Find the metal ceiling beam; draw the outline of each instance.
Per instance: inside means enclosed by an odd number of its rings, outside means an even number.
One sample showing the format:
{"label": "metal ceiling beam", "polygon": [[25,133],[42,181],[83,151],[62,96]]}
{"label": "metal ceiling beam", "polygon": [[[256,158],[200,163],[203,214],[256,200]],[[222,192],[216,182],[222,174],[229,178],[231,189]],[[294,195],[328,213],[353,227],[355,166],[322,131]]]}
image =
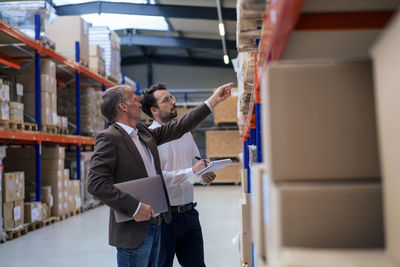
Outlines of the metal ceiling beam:
{"label": "metal ceiling beam", "polygon": [[[202,19],[213,20],[218,20],[217,13],[215,7],[184,6],[180,5],[140,4],[115,2],[99,1],[94,2],[57,6],[55,8],[57,15],[61,16],[68,15],[81,15],[95,13],[108,13],[125,14],[138,15],[161,16],[172,18]],[[222,13],[225,20],[236,20],[236,8],[223,8]]]}
{"label": "metal ceiling beam", "polygon": [[[217,49],[222,49],[221,40],[217,39],[190,38],[176,37],[159,36],[147,35],[133,35],[128,34],[124,35],[120,35],[120,46],[127,46],[131,45],[136,46],[149,46],[166,47],[189,48],[194,48]],[[226,43],[227,49],[232,50],[236,50],[236,41],[232,40],[227,40]]]}
{"label": "metal ceiling beam", "polygon": [[[159,64],[178,65],[183,66],[181,65],[199,66],[214,67],[218,67],[233,68],[231,64],[224,64],[222,59],[198,58],[194,58],[174,56],[151,56],[150,61],[155,64]],[[125,66],[130,65],[147,64],[149,60],[149,57],[139,56],[132,56],[128,57],[123,57],[121,60],[121,65]]]}

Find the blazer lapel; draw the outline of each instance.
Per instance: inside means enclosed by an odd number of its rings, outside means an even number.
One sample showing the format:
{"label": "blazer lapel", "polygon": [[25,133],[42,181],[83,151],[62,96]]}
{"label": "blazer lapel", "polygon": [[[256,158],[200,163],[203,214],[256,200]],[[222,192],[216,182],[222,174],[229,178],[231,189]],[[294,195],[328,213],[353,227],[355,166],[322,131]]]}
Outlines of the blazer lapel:
{"label": "blazer lapel", "polygon": [[113,125],[121,134],[122,141],[123,145],[126,145],[131,155],[140,165],[138,167],[144,170],[146,170],[144,163],[136,146],[131,137],[125,130],[121,128],[118,124],[114,123]]}

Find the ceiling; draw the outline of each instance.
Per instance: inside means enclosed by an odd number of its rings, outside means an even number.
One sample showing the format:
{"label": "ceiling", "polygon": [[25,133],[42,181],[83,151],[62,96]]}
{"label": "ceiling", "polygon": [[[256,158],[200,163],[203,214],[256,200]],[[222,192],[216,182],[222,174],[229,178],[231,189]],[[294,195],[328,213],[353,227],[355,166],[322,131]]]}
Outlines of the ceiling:
{"label": "ceiling", "polygon": [[[231,59],[237,57],[236,44],[236,0],[156,0],[154,5],[97,1],[86,3],[61,6],[55,6],[57,15],[83,15],[89,13],[108,13],[150,15],[160,15],[165,17],[169,29],[165,31],[130,29],[122,29],[116,31],[121,38],[121,62],[122,66],[151,63],[208,66],[227,67],[232,68]],[[217,1],[220,1],[222,18],[225,28],[225,37],[220,37],[218,25],[219,23],[218,16]],[[222,38],[224,38],[226,48],[225,52],[229,57],[229,64],[224,64],[224,51]]]}

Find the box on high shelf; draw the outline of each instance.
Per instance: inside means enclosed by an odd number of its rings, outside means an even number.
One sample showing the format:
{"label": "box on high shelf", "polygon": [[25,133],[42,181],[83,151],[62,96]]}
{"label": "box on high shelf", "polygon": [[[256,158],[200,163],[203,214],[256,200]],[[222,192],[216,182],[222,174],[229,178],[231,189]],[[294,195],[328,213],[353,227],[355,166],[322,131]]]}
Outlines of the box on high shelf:
{"label": "box on high shelf", "polygon": [[270,159],[271,168],[271,176],[274,181],[317,180],[348,179],[360,179],[380,177],[380,168],[379,164],[375,114],[374,94],[372,76],[372,67],[370,62],[327,63],[310,63],[305,62],[297,64],[279,63],[268,64],[264,76],[260,78],[261,82],[263,104],[262,114],[264,158]]}
{"label": "box on high shelf", "polygon": [[80,62],[88,65],[89,59],[89,24],[79,16],[59,16],[53,24],[46,24],[45,27],[46,35],[56,43],[56,51],[62,55],[75,62],[75,42],[79,40],[80,50]]}
{"label": "box on high shelf", "polygon": [[373,62],[374,89],[377,113],[380,162],[382,170],[382,181],[384,196],[384,207],[385,213],[384,217],[386,238],[386,251],[398,266],[400,263],[400,211],[398,205],[400,202],[400,186],[399,182],[400,176],[399,162],[400,146],[399,138],[400,134],[400,126],[398,122],[400,111],[400,107],[398,103],[400,96],[399,86],[400,82],[400,77],[397,71],[400,66],[400,59],[397,45],[399,41],[400,21],[399,12],[391,18],[391,21],[380,34],[379,38],[373,46],[371,51]]}

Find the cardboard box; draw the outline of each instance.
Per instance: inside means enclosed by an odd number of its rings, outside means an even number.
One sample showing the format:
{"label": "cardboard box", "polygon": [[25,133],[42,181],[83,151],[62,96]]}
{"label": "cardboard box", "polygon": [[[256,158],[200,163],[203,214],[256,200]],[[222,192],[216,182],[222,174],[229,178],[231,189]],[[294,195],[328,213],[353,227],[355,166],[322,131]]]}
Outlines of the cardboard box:
{"label": "cardboard box", "polygon": [[237,123],[238,118],[237,117],[237,107],[238,97],[236,96],[231,96],[223,102],[214,107],[213,116],[214,114],[214,123],[217,125],[223,123]]}
{"label": "cardboard box", "polygon": [[3,203],[3,226],[5,230],[9,230],[13,228],[14,228],[14,220],[13,213],[14,203],[12,202],[8,203]]}
{"label": "cardboard box", "polygon": [[[41,75],[42,74],[44,74],[54,78],[56,77],[56,63],[53,61],[49,59],[45,59],[41,58],[40,63],[41,63],[40,68]],[[35,64],[33,63],[34,64],[30,64],[22,71],[22,75],[27,75],[34,76],[35,74]],[[23,61],[23,64],[28,64],[28,62]]]}
{"label": "cardboard box", "polygon": [[333,182],[324,181],[325,182],[284,182],[277,184],[270,184],[270,192],[264,192],[271,199],[265,205],[264,212],[270,212],[263,215],[271,218],[268,234],[270,243],[266,246],[277,249],[285,247],[312,248],[348,249],[383,248],[384,242],[382,200],[381,184],[377,181]]}
{"label": "cardboard box", "polygon": [[9,172],[11,173],[4,172],[2,182],[3,182],[2,187],[3,202],[6,203],[12,202],[16,200],[16,177],[14,172]]}
{"label": "cardboard box", "polygon": [[248,184],[247,171],[248,173],[247,169],[242,168],[240,169],[241,179],[241,185],[242,193],[248,193]]}
{"label": "cardboard box", "polygon": [[216,178],[214,181],[215,183],[222,182],[236,183],[237,184],[241,182],[241,178],[240,173],[241,164],[238,162],[232,162],[231,164],[224,168],[215,172],[216,176]]}
{"label": "cardboard box", "polygon": [[263,186],[264,180],[264,176],[267,172],[266,164],[255,164],[251,169],[251,175],[252,179],[251,188],[251,196],[252,210],[251,208],[252,233],[254,249],[254,254],[256,258],[260,258],[264,262],[267,258],[267,242],[266,237],[267,231],[264,213],[265,208],[264,205],[264,193]]}
{"label": "cardboard box", "polygon": [[23,224],[24,222],[24,202],[23,200],[19,200],[14,202],[13,213],[14,223],[14,227],[17,227]]}
{"label": "cardboard box", "polygon": [[372,50],[375,92],[375,97],[377,109],[377,113],[379,144],[379,152],[381,161],[384,197],[385,220],[385,233],[387,253],[400,265],[400,211],[398,205],[400,202],[400,194],[398,193],[400,189],[400,171],[398,162],[400,150],[400,144],[399,140],[400,132],[400,126],[398,122],[400,111],[400,106],[398,106],[400,77],[397,71],[400,65],[400,58],[396,44],[400,39],[398,33],[400,29],[400,18],[398,14],[392,17],[391,22],[373,46]]}
{"label": "cardboard box", "polygon": [[[17,75],[16,77],[17,81],[23,85],[25,91],[24,95],[28,92],[32,93],[31,94],[35,92],[35,76],[30,74],[24,74],[22,75]],[[44,74],[42,71],[41,78],[41,92],[47,92],[52,93],[56,92],[56,83],[55,76],[50,76],[52,75]],[[28,99],[23,97],[23,99],[25,99],[30,100]],[[25,105],[26,104],[28,103],[24,101]]]}
{"label": "cardboard box", "polygon": [[45,204],[46,204],[50,207],[54,206],[53,205],[53,198],[52,193],[51,186],[42,186],[41,189],[41,201]]}
{"label": "cardboard box", "polygon": [[8,120],[10,119],[9,110],[9,104],[5,102],[0,101],[0,119],[3,120]]}
{"label": "cardboard box", "polygon": [[381,177],[378,156],[376,126],[371,64],[367,62],[351,63],[329,63],[299,64],[272,63],[267,66],[265,74],[261,79],[263,106],[263,157],[271,166],[271,176],[275,181],[335,179],[356,179]]}
{"label": "cardboard box", "polygon": [[65,159],[65,147],[60,146],[57,146],[53,147],[42,147],[42,159]]}
{"label": "cardboard box", "polygon": [[68,57],[69,55],[74,61],[75,55],[75,42],[79,40],[80,46],[80,60],[89,63],[89,44],[88,40],[89,30],[89,26],[87,22],[83,20],[80,16],[59,16],[53,24],[45,24],[45,31],[47,36],[51,39],[56,42],[56,51],[61,54]]}
{"label": "cardboard box", "polygon": [[104,74],[105,68],[105,64],[103,59],[98,57],[90,57],[89,60],[89,69],[93,72],[97,74],[100,73]]}
{"label": "cardboard box", "polygon": [[65,195],[64,178],[64,174],[63,170],[43,170],[42,173],[42,185],[47,186],[51,186],[51,190],[53,198],[53,205],[51,208],[51,214],[52,216],[56,216],[63,215],[66,211],[64,207]]}
{"label": "cardboard box", "polygon": [[51,93],[51,110],[56,113],[57,113],[57,98],[56,93]]}
{"label": "cardboard box", "polygon": [[24,172],[15,172],[15,200],[24,200],[25,196],[25,176]]}
{"label": "cardboard box", "polygon": [[89,56],[92,57],[103,58],[102,48],[98,45],[96,44],[93,44],[89,45]]}
{"label": "cardboard box", "polygon": [[215,130],[213,131],[206,131],[206,152],[207,158],[216,158],[229,157],[233,157],[238,158],[239,154],[242,149],[242,145],[240,137],[238,130]]}
{"label": "cardboard box", "polygon": [[42,220],[42,216],[41,218],[42,213],[42,209],[41,202],[27,202],[25,203],[24,204],[24,223],[31,223],[33,222]]}
{"label": "cardboard box", "polygon": [[43,159],[42,160],[42,169],[48,171],[59,171],[57,170],[63,171],[64,169],[64,159],[60,158],[55,158],[51,159],[49,158],[45,158]]}
{"label": "cardboard box", "polygon": [[41,216],[42,220],[44,220],[50,217],[51,213],[50,207],[49,207],[47,203],[42,203],[41,206],[42,206],[41,211]]}
{"label": "cardboard box", "polygon": [[23,103],[15,102],[10,102],[9,105],[10,120],[20,121],[24,121],[23,120],[24,104]]}

